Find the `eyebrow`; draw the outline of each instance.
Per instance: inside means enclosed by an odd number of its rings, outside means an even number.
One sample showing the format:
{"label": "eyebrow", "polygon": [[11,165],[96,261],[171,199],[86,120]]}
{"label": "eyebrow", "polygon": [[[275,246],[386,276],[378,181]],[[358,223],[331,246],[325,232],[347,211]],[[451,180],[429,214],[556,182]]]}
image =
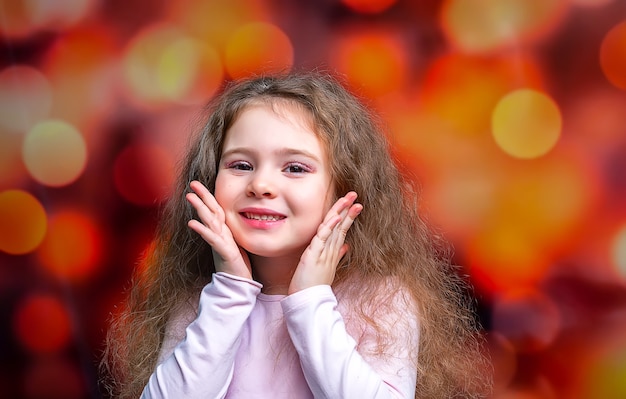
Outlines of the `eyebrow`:
{"label": "eyebrow", "polygon": [[[321,162],[320,158],[307,150],[301,149],[289,148],[285,147],[272,152],[276,155],[281,156],[292,156],[294,155],[303,156],[317,162]],[[240,153],[246,155],[253,155],[256,151],[253,149],[245,147],[237,147],[229,150],[222,153],[221,157],[227,156]]]}

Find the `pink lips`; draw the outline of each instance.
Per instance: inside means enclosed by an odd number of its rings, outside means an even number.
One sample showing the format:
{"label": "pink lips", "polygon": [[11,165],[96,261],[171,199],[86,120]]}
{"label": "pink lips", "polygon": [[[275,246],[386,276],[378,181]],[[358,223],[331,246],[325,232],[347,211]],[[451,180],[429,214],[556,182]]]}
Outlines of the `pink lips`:
{"label": "pink lips", "polygon": [[286,216],[270,209],[260,208],[246,208],[239,211],[239,213],[243,220],[248,226],[259,229],[269,229],[280,224],[285,220]]}

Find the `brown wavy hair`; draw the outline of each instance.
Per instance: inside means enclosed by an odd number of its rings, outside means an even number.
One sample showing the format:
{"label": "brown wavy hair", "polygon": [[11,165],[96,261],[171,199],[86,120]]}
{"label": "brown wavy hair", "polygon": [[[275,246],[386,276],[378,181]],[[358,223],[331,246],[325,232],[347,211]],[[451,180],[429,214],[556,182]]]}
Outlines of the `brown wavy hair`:
{"label": "brown wavy hair", "polygon": [[210,246],[186,225],[196,214],[185,198],[192,180],[202,181],[213,193],[224,138],[229,128],[244,109],[252,103],[275,105],[286,102],[308,111],[312,118],[313,126],[320,139],[327,147],[337,198],[352,190],[357,192],[364,207],[345,238],[351,249],[338,266],[333,288],[354,300],[366,320],[384,336],[388,328],[377,324],[375,318],[368,317],[374,304],[371,293],[384,281],[402,281],[402,291],[411,293],[415,307],[407,307],[407,312],[416,312],[420,323],[419,347],[411,351],[418,354],[418,381],[415,398],[486,397],[492,384],[489,362],[484,354],[480,329],[473,311],[474,304],[465,281],[450,261],[450,253],[428,226],[418,212],[416,190],[400,172],[393,158],[381,124],[357,97],[350,93],[338,78],[325,73],[308,72],[256,77],[230,83],[207,107],[208,120],[191,142],[172,196],[165,205],[153,247],[134,276],[125,307],[112,320],[102,361],[103,383],[111,395],[122,398],[138,397],[156,366],[168,318],[178,306],[198,300],[202,287],[210,281],[214,268]]}

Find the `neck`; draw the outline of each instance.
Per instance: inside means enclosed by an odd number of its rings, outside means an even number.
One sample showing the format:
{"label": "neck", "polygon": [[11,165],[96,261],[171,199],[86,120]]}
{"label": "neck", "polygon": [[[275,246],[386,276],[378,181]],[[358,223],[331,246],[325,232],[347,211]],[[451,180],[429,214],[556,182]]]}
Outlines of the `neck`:
{"label": "neck", "polygon": [[262,292],[265,294],[273,294],[287,295],[292,276],[299,261],[298,257],[295,261],[293,256],[275,257],[270,258],[249,254],[252,266],[254,279],[263,285]]}

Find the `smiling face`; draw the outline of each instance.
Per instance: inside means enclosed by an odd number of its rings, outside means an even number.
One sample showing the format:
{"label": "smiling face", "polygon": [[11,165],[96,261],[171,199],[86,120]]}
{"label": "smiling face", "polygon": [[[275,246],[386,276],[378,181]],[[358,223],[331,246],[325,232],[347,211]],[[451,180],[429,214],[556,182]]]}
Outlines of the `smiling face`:
{"label": "smiling face", "polygon": [[332,204],[332,185],[326,151],[323,144],[311,128],[307,112],[287,103],[279,102],[273,106],[265,104],[250,105],[240,114],[228,131],[224,142],[215,187],[215,198],[225,211],[226,222],[238,244],[250,253],[261,257],[300,256],[315,234],[318,227]]}

